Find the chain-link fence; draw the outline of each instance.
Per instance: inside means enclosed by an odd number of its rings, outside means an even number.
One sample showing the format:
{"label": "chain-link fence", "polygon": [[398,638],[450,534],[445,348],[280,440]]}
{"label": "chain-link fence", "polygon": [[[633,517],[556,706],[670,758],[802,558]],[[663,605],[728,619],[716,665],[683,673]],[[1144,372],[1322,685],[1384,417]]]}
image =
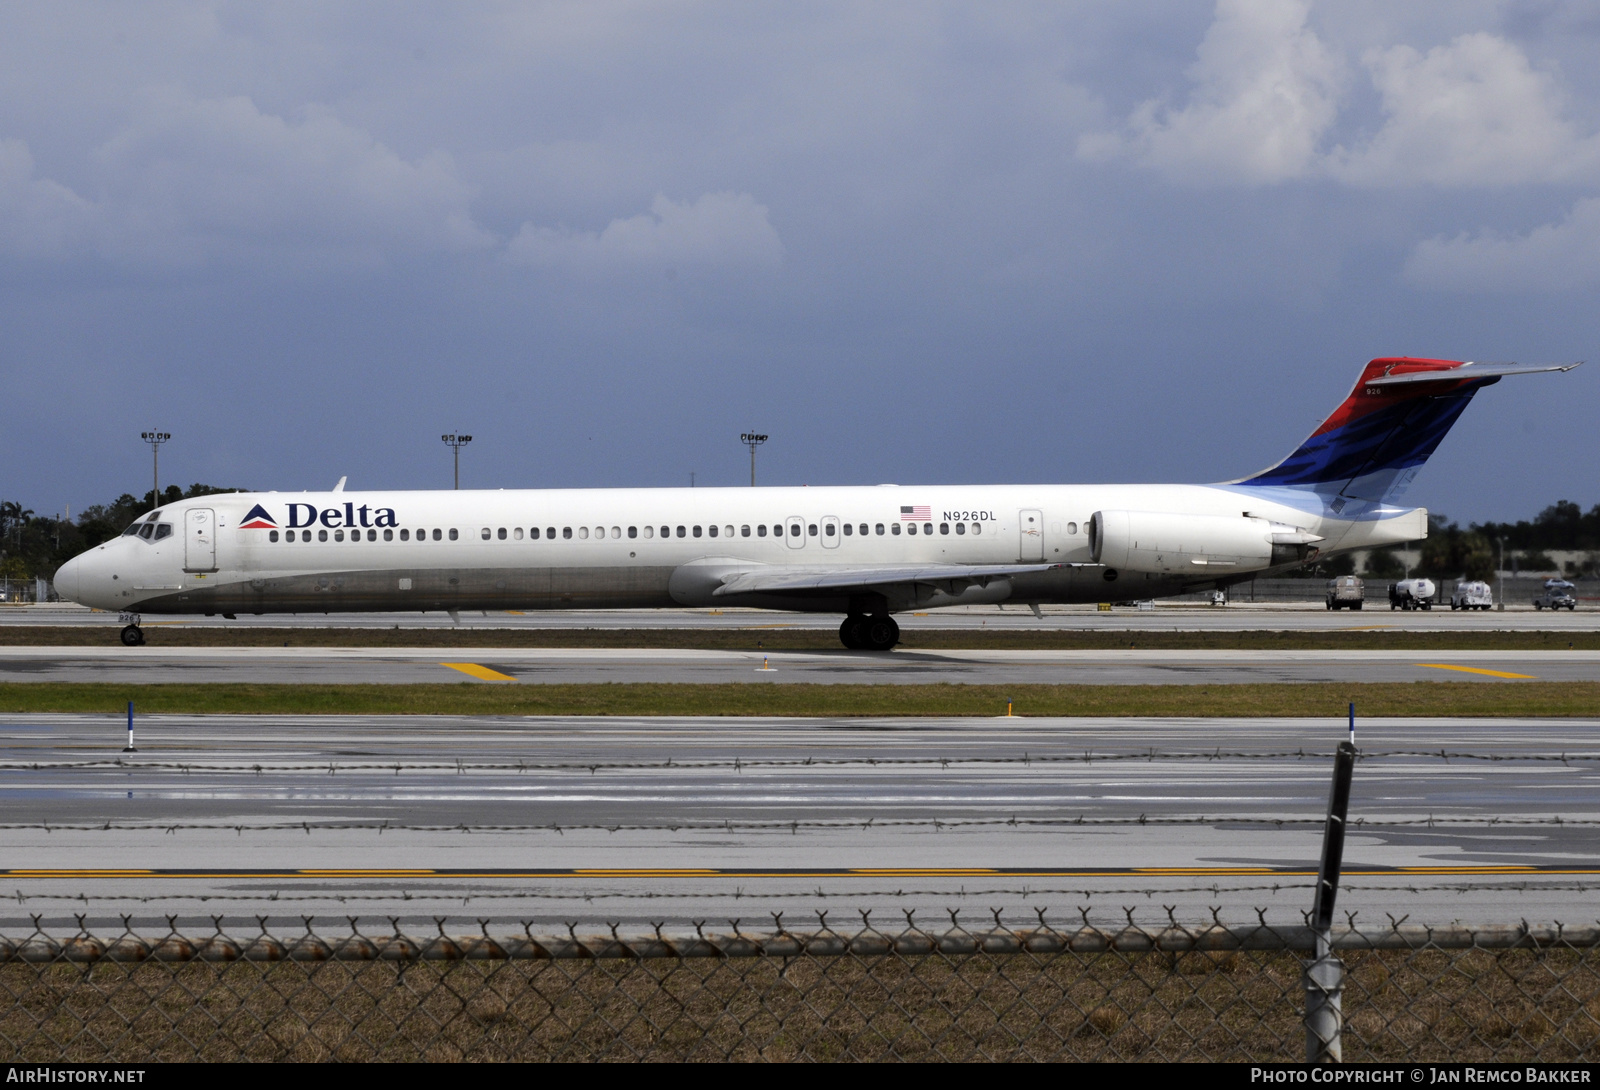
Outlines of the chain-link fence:
{"label": "chain-link fence", "polygon": [[[631,934],[616,926],[572,924],[561,930],[479,919],[463,930],[441,919],[431,935],[407,934],[401,925],[308,920],[293,929],[223,926],[203,935],[177,926],[53,935],[35,921],[33,933],[0,940],[0,1038],[12,1061],[415,1060],[1298,1060],[1305,1058],[1306,965],[1317,939],[1310,927],[1223,924],[1107,927],[1090,925],[1087,907],[1073,926],[1045,919],[1023,931],[952,913],[940,920],[855,918],[844,928],[833,914],[792,930],[780,916],[758,931],[737,923]],[[1344,1060],[1569,1061],[1592,1058],[1600,1045],[1600,927],[1427,928],[1399,923],[1376,930],[1334,929],[1331,945],[1343,965]]]}

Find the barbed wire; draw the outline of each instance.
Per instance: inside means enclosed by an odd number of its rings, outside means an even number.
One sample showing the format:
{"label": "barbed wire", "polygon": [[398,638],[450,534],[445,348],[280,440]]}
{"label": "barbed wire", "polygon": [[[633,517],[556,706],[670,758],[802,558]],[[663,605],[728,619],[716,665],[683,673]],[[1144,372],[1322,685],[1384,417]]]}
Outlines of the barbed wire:
{"label": "barbed wire", "polygon": [[[1085,764],[1124,762],[1270,760],[1331,760],[1333,750],[1223,751],[1174,751],[1084,752],[1080,754],[1022,754],[1018,756],[918,757],[824,757],[705,760],[531,762],[527,761],[413,761],[219,764],[201,761],[165,761],[116,758],[82,761],[0,762],[0,771],[168,771],[259,775],[292,772],[337,773],[469,772],[587,772],[645,770],[685,771],[727,769],[862,767],[940,767],[984,765]],[[1358,750],[1358,760],[1417,758],[1460,761],[1600,764],[1600,752],[1541,754],[1476,752],[1440,749]]]}

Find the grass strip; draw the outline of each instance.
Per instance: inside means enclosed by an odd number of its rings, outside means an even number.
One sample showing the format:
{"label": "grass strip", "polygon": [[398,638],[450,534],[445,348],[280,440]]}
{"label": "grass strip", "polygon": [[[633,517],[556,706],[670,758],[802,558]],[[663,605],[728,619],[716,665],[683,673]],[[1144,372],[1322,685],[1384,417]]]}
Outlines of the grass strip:
{"label": "grass strip", "polygon": [[1022,716],[1341,717],[1352,700],[1363,717],[1571,717],[1600,715],[1600,682],[1419,681],[1415,682],[1187,685],[739,684],[367,684],[363,685],[28,683],[0,683],[0,713],[122,713],[130,700],[141,713],[240,714],[322,714],[863,717],[1003,716],[1008,700]]}
{"label": "grass strip", "polygon": [[[841,650],[836,631],[829,629],[711,628],[660,629],[300,628],[221,627],[153,624],[143,628],[150,647],[509,648],[767,650]],[[1212,631],[904,629],[901,646],[910,650],[1104,650],[1134,647],[1159,650],[1383,650],[1406,651],[1482,650],[1600,650],[1600,631],[1407,631],[1390,629],[1337,631]],[[116,627],[0,625],[0,646],[116,646]]]}

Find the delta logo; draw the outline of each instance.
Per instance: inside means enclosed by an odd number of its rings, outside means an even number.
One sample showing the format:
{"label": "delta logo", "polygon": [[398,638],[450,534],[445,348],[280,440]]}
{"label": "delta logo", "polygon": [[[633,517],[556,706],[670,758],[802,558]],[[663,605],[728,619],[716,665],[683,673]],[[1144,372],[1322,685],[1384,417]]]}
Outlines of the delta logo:
{"label": "delta logo", "polygon": [[253,528],[276,529],[278,524],[274,521],[272,517],[261,505],[257,504],[250,510],[239,528]]}

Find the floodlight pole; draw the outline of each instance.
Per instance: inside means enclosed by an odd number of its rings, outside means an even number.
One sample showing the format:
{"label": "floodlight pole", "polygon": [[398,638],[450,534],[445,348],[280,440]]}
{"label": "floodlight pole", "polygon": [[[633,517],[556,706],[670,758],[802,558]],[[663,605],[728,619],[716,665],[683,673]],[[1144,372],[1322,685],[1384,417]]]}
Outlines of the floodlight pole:
{"label": "floodlight pole", "polygon": [[1496,584],[1497,610],[1502,612],[1504,608],[1504,581],[1505,577],[1504,560],[1504,536],[1497,537],[1499,552],[1499,557]]}
{"label": "floodlight pole", "polygon": [[454,488],[459,491],[459,451],[461,447],[471,442],[473,437],[469,435],[459,435],[452,432],[441,436],[442,441],[453,448],[454,458]]}
{"label": "floodlight pole", "polygon": [[751,487],[755,487],[756,481],[756,448],[768,440],[769,435],[750,432],[741,433],[740,440],[750,449],[750,479]]}
{"label": "floodlight pole", "polygon": [[159,475],[159,446],[171,438],[170,433],[154,431],[141,432],[141,438],[151,446],[153,457],[153,475],[152,510],[160,506]]}

